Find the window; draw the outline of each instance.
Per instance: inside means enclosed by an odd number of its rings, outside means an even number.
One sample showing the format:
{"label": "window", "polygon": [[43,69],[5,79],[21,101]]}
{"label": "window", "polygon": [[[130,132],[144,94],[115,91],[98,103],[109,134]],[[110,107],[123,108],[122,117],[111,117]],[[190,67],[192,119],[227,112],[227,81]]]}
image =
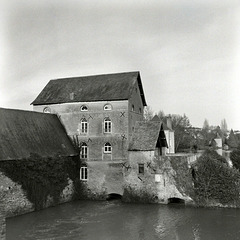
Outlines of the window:
{"label": "window", "polygon": [[86,105],[82,105],[81,107],[81,111],[88,111],[88,107]]}
{"label": "window", "polygon": [[51,109],[49,107],[45,107],[43,110],[43,113],[51,113]]}
{"label": "window", "polygon": [[144,164],[138,164],[138,173],[140,174],[144,174]]}
{"label": "window", "polygon": [[112,110],[112,105],[111,104],[108,104],[104,105],[104,110],[109,111],[107,110]]}
{"label": "window", "polygon": [[104,153],[111,153],[112,152],[112,148],[111,144],[107,142],[104,146]]}
{"label": "window", "polygon": [[70,100],[74,100],[74,92],[72,92],[68,95],[70,95]]}
{"label": "window", "polygon": [[140,106],[139,111],[139,113],[142,113],[142,110]]}
{"label": "window", "polygon": [[88,171],[87,167],[81,167],[80,170],[80,180],[87,180],[88,178]]}
{"label": "window", "polygon": [[105,118],[104,121],[104,133],[111,133],[112,131],[112,123],[110,119],[111,118]]}
{"label": "window", "polygon": [[134,111],[134,104],[132,104],[132,111]]}
{"label": "window", "polygon": [[88,153],[88,147],[86,143],[84,141],[81,145],[80,152],[80,158],[83,159],[87,159]]}
{"label": "window", "polygon": [[86,119],[84,117],[81,121],[81,134],[87,134],[88,130],[88,123]]}

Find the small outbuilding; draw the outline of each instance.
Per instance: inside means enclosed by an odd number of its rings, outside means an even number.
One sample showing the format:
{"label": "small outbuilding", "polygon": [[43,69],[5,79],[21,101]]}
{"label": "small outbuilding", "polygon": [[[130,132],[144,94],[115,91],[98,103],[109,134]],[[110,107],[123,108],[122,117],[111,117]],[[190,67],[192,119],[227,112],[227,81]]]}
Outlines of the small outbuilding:
{"label": "small outbuilding", "polygon": [[132,138],[130,142],[129,149],[129,161],[130,165],[136,165],[138,173],[144,173],[144,170],[147,166],[147,164],[155,159],[159,159],[160,157],[165,155],[165,148],[167,148],[167,143],[165,135],[163,128],[163,124],[161,122],[149,121],[147,122],[141,121],[136,123]]}

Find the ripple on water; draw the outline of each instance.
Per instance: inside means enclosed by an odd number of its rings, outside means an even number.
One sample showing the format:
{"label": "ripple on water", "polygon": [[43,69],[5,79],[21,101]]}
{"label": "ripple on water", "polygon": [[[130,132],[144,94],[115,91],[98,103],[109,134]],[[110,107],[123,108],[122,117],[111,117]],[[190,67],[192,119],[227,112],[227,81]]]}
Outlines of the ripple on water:
{"label": "ripple on water", "polygon": [[240,210],[232,211],[228,209],[221,210],[217,209],[213,210],[158,205],[150,204],[130,204],[122,203],[117,201],[109,202],[101,201],[103,202],[80,201],[61,205],[56,207],[13,218],[7,220],[7,240],[23,239],[40,240],[63,239],[100,240],[141,240],[145,239],[156,240],[160,239],[169,240],[179,239],[182,240],[202,240],[209,239],[226,240],[239,239],[240,232],[239,228],[240,224]]}

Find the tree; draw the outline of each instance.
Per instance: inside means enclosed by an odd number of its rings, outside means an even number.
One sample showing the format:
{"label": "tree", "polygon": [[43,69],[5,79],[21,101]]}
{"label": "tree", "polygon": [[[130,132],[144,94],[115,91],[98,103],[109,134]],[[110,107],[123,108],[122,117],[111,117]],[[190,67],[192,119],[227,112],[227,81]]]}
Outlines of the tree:
{"label": "tree", "polygon": [[146,121],[150,121],[153,117],[153,112],[150,106],[146,106],[144,109],[144,113],[143,117],[144,115],[144,120]]}
{"label": "tree", "polygon": [[226,134],[228,130],[227,128],[227,124],[226,119],[223,119],[221,122],[221,129],[224,134]]}
{"label": "tree", "polygon": [[231,129],[228,140],[227,139],[227,144],[228,144],[230,148],[237,148],[238,146],[238,141],[232,129]]}
{"label": "tree", "polygon": [[165,122],[166,121],[166,117],[164,113],[165,112],[161,110],[157,113],[157,117],[158,116],[160,120]]}
{"label": "tree", "polygon": [[180,148],[178,147],[185,148],[190,148],[191,142],[190,132],[188,130],[189,126],[190,128],[191,126],[189,119],[185,114],[183,116],[176,114],[169,115],[170,118],[171,116],[172,122],[172,127],[175,132],[175,151],[178,152],[176,151]]}
{"label": "tree", "polygon": [[230,158],[234,167],[239,170],[240,170],[240,147],[236,148],[238,149],[233,150],[230,154]]}
{"label": "tree", "polygon": [[205,118],[203,125],[203,129],[208,131],[210,127],[209,124],[208,120],[206,119]]}

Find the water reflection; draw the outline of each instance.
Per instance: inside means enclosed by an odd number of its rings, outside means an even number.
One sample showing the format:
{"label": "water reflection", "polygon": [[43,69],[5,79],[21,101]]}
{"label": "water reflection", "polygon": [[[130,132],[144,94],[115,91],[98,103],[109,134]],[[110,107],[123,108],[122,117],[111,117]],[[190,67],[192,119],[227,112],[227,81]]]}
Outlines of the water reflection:
{"label": "water reflection", "polygon": [[127,204],[117,201],[103,202],[80,201],[62,205],[37,212],[13,218],[7,220],[7,240],[18,239],[65,239],[102,240],[130,240],[134,239],[139,240],[156,240],[160,239],[169,240],[202,240],[211,239],[224,240],[239,239],[240,232],[239,228],[240,224],[240,211],[235,209],[204,209],[190,208],[176,205],[172,206],[144,204]]}

